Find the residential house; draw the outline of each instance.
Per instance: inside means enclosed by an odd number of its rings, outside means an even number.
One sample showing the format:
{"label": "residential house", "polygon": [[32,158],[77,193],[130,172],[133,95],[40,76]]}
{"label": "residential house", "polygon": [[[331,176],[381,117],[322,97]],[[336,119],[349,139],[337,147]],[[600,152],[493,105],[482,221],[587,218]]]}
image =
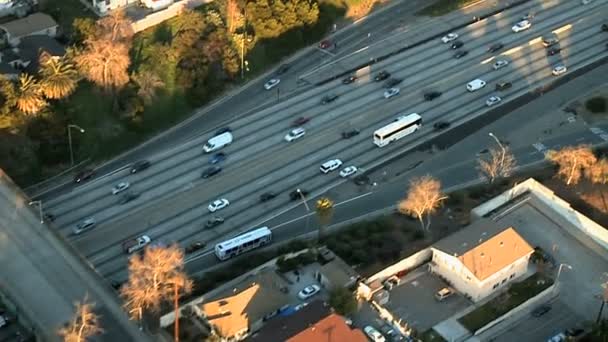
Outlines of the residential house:
{"label": "residential house", "polygon": [[344,342],[367,342],[368,340],[362,331],[358,329],[354,329],[347,325],[344,318],[336,314],[332,314],[304,330],[292,337],[286,340],[288,342],[300,342],[321,341]]}
{"label": "residential house", "polygon": [[466,229],[450,236],[432,246],[432,260],[430,264],[430,270],[442,277],[456,289],[475,302],[484,298],[503,287],[527,272],[529,259],[534,250],[516,231],[512,226],[505,229],[489,228],[493,225],[483,219],[473,224]]}
{"label": "residential house", "polygon": [[340,258],[338,257],[331,251],[325,247],[319,248],[319,254],[321,265],[314,275],[316,280],[324,287],[330,289],[336,287],[347,288],[355,284],[359,276],[353,269]]}
{"label": "residential house", "polygon": [[23,18],[11,21],[0,25],[0,34],[4,42],[9,45],[14,47],[18,46],[23,38],[26,37],[36,35],[45,35],[53,38],[57,36],[59,27],[53,18],[46,14],[38,12]]}
{"label": "residential house", "polygon": [[218,334],[227,340],[232,341],[242,340],[250,334],[260,329],[265,321],[279,314],[289,308],[289,297],[287,293],[287,283],[270,268],[261,271],[257,274],[249,276],[239,284],[227,290],[217,294],[204,301],[199,307],[202,314],[209,325],[213,327]]}
{"label": "residential house", "polygon": [[13,16],[20,18],[25,16],[38,4],[38,0],[0,0],[0,17]]}
{"label": "residential house", "polygon": [[14,79],[18,78],[19,73],[24,72],[34,74],[38,71],[40,54],[44,51],[53,57],[62,57],[65,53],[65,47],[52,38],[45,35],[35,35],[22,38],[19,47],[8,48],[0,51],[0,74],[10,79]]}
{"label": "residential house", "polygon": [[174,0],[91,0],[94,8],[99,14],[103,16],[107,14],[113,10],[136,5],[141,5],[145,7],[154,11],[163,9],[168,7],[176,1]]}

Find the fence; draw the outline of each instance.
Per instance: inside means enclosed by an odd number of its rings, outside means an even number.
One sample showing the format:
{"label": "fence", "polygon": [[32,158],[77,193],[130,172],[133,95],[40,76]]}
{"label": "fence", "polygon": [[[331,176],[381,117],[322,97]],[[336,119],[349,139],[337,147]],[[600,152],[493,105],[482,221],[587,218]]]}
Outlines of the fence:
{"label": "fence", "polygon": [[396,274],[401,271],[413,269],[423,264],[431,259],[432,255],[431,248],[426,248],[392,265],[373,275],[367,279],[366,283],[369,284],[376,280],[380,279],[384,279]]}

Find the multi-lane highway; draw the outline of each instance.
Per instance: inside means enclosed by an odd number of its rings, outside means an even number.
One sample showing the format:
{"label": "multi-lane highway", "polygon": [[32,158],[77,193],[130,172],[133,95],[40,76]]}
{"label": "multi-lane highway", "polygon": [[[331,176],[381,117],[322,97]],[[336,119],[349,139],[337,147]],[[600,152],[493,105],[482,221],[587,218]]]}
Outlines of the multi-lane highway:
{"label": "multi-lane highway", "polygon": [[[599,29],[608,12],[608,1],[599,0],[583,7],[578,1],[557,1],[531,2],[456,31],[469,55],[456,60],[448,44],[442,44],[439,39],[419,46],[372,66],[369,75],[365,69],[354,84],[344,85],[339,80],[314,88],[229,124],[236,140],[224,150],[228,157],[222,164],[223,172],[208,179],[201,179],[201,173],[208,165],[209,156],[203,153],[202,146],[210,136],[193,139],[171,150],[150,157],[151,168],[130,176],[128,168],[84,184],[72,191],[44,203],[45,209],[57,216],[53,227],[68,236],[76,224],[89,217],[96,218],[97,227],[71,240],[103,275],[115,279],[125,278],[126,257],[120,246],[124,240],[146,233],[156,242],[175,243],[186,246],[195,241],[213,242],[258,226],[274,213],[298,204],[289,200],[290,191],[300,188],[317,195],[345,181],[335,172],[325,175],[319,172],[320,163],[339,157],[345,166],[354,165],[364,170],[437,134],[433,129],[433,122],[449,121],[454,125],[487,113],[486,98],[495,94],[494,87],[498,81],[510,81],[514,86],[499,93],[505,102],[555,79],[551,72],[554,65],[563,64],[571,71],[606,56],[605,34]],[[425,121],[420,131],[382,148],[372,144],[372,132],[389,123],[399,114],[419,113]],[[389,100],[383,98],[383,83],[373,82],[372,77],[381,70],[387,70],[395,77],[402,79],[400,95]],[[226,222],[212,229],[205,229],[204,224],[211,216],[207,210],[207,204],[222,196],[232,204],[214,214],[224,217]],[[125,179],[131,183],[131,190],[142,194],[138,199],[123,205],[118,204],[119,197],[111,194],[112,187]],[[293,121],[300,117],[309,117],[304,138],[289,143],[283,140]],[[549,57],[539,38],[553,31],[560,39],[561,54]],[[513,34],[511,26],[529,12],[535,13],[531,29]],[[478,91],[469,94],[464,85],[475,78],[482,78],[489,85]],[[440,90],[444,95],[430,102],[424,100],[422,93],[429,90]],[[492,65],[498,56],[510,60],[508,67],[493,71]],[[258,196],[268,191],[276,192],[278,197],[261,204]],[[325,105],[319,103],[325,94],[338,94],[338,100]],[[342,139],[341,132],[355,128],[362,133],[349,139]],[[492,55],[486,51],[489,46],[499,42],[506,47]]]}

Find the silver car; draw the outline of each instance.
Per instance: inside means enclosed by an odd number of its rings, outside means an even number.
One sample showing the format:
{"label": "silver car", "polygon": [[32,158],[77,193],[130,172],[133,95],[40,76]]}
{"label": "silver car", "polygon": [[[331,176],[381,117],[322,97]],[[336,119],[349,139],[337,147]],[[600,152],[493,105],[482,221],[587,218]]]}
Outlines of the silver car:
{"label": "silver car", "polygon": [[88,218],[82,222],[77,224],[75,228],[73,230],[73,234],[78,235],[93,228],[96,224],[96,222],[94,218]]}

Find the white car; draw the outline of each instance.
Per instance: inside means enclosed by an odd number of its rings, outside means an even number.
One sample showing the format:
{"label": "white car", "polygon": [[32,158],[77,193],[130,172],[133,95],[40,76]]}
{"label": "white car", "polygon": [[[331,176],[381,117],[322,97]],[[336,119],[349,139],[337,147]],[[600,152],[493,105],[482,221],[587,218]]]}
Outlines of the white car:
{"label": "white car", "polygon": [[340,171],[340,176],[344,178],[348,177],[357,172],[358,171],[357,167],[353,166],[349,166]]}
{"label": "white car", "polygon": [[459,37],[458,34],[454,33],[450,33],[445,36],[441,38],[441,40],[444,44],[455,40]]}
{"label": "white car", "polygon": [[222,198],[216,200],[210,204],[209,203],[208,210],[212,213],[217,211],[226,207],[230,204],[228,200],[224,198]]}
{"label": "white car", "polygon": [[96,224],[96,223],[95,219],[91,217],[77,224],[75,228],[73,230],[74,235],[78,235],[84,232],[93,228]]}
{"label": "white car", "polygon": [[271,79],[263,85],[266,90],[269,90],[273,88],[279,84],[280,83],[280,79]]}
{"label": "white car", "polygon": [[287,142],[290,142],[300,138],[305,135],[305,129],[301,127],[297,128],[296,128],[290,131],[284,138]]}
{"label": "white car", "polygon": [[334,159],[328,161],[321,165],[320,170],[322,173],[326,174],[337,169],[343,164],[341,160],[339,159]]}
{"label": "white car", "polygon": [[530,28],[532,24],[531,23],[529,20],[523,20],[517,23],[512,27],[512,31],[516,33],[522,31],[526,30]]}
{"label": "white car", "polygon": [[495,105],[496,104],[500,103],[502,99],[498,96],[492,96],[486,100],[486,106],[490,107]]}
{"label": "white car", "polygon": [[315,295],[320,291],[320,287],[317,285],[313,284],[308,286],[303,289],[298,293],[298,297],[302,300],[305,300]]}
{"label": "white car", "polygon": [[129,188],[130,184],[130,183],[125,181],[118,184],[114,187],[113,186],[112,193],[114,195],[119,194],[119,193],[124,191]]}
{"label": "white car", "polygon": [[471,92],[478,90],[482,88],[486,85],[486,82],[480,79],[475,79],[467,84],[467,86],[466,86],[468,91]]}
{"label": "white car", "polygon": [[593,0],[583,0],[580,2],[584,5],[591,3]]}
{"label": "white car", "polygon": [[384,336],[377,330],[371,326],[367,326],[363,329],[366,334],[372,341],[377,342],[385,342],[386,340]]}
{"label": "white car", "polygon": [[497,70],[504,67],[508,65],[510,63],[506,60],[497,60],[493,65],[493,69],[496,70]]}
{"label": "white car", "polygon": [[384,98],[387,99],[388,99],[397,95],[400,93],[400,89],[398,88],[390,88],[384,92]]}
{"label": "white car", "polygon": [[555,67],[554,67],[552,71],[552,73],[554,76],[558,76],[565,73],[567,71],[567,67],[563,65],[559,65]]}

